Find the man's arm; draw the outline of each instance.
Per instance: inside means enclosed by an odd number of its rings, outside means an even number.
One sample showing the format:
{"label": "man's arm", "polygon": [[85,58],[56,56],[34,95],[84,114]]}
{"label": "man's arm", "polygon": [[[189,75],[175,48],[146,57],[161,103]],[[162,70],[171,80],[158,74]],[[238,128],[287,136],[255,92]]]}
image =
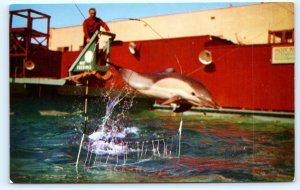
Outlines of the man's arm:
{"label": "man's arm", "polygon": [[88,43],[90,39],[89,40],[88,29],[87,22],[86,19],[83,23],[83,27],[84,37],[87,41],[87,43]]}
{"label": "man's arm", "polygon": [[106,32],[110,32],[110,30],[108,26],[105,22],[100,19],[100,21],[99,21],[101,26],[105,29]]}

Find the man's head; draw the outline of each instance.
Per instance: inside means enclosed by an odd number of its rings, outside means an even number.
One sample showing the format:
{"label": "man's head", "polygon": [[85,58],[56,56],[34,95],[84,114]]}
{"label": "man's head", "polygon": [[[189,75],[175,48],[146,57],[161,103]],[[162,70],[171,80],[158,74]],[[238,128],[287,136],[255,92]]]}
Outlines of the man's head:
{"label": "man's head", "polygon": [[94,8],[90,8],[89,10],[89,14],[91,18],[95,18],[96,16],[96,9]]}

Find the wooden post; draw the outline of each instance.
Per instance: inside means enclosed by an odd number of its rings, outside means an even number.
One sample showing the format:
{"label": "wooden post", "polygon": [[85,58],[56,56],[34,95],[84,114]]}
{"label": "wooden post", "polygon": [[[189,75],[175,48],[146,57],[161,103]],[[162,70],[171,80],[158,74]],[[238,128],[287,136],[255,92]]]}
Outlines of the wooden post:
{"label": "wooden post", "polygon": [[10,30],[12,27],[12,23],[13,15],[14,14],[10,13],[10,25],[9,23]]}
{"label": "wooden post", "polygon": [[285,45],[286,41],[286,31],[282,31],[281,43],[284,43]]}
{"label": "wooden post", "polygon": [[41,97],[42,93],[42,85],[39,85],[38,93],[38,97]]}
{"label": "wooden post", "polygon": [[47,41],[46,44],[48,50],[49,48],[49,41],[50,33],[49,35],[50,29],[50,17],[47,17],[47,36],[46,37]]}

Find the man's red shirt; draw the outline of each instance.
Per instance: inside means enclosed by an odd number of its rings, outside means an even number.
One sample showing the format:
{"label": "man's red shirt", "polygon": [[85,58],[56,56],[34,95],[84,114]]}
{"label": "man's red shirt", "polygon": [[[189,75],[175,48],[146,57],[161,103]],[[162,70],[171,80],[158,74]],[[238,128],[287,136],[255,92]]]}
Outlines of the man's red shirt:
{"label": "man's red shirt", "polygon": [[96,17],[94,18],[88,17],[90,18],[85,19],[83,24],[83,28],[84,34],[85,39],[90,38],[91,38],[96,31],[97,30],[102,26],[107,32],[110,32],[110,30],[106,23],[100,19]]}

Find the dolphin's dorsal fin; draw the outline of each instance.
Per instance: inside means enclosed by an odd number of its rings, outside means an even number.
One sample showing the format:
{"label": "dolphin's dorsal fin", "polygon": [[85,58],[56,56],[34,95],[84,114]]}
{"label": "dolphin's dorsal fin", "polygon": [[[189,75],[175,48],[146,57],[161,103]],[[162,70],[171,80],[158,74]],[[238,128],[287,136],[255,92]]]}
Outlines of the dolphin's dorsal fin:
{"label": "dolphin's dorsal fin", "polygon": [[168,68],[163,72],[167,73],[171,73],[175,72],[175,69],[173,68]]}

